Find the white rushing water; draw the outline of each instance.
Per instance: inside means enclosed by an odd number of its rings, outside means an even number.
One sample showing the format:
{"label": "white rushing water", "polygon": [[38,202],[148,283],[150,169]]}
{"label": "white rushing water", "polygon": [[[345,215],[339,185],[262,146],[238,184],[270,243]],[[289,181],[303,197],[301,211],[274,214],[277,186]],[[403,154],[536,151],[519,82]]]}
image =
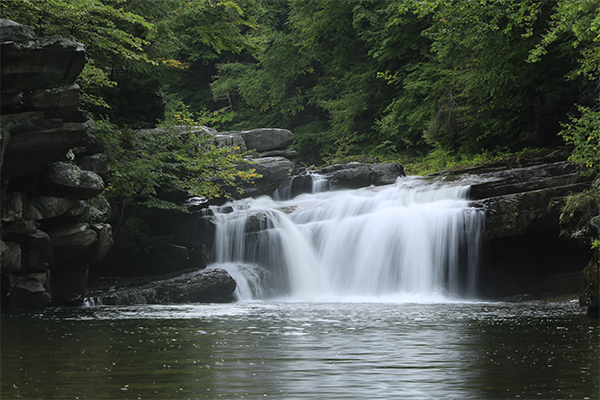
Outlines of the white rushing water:
{"label": "white rushing water", "polygon": [[[291,200],[276,200],[266,197],[231,202],[225,214],[215,209],[216,231],[213,266],[227,269],[238,283],[238,297],[242,300],[280,296],[288,296],[294,299],[323,299],[329,297],[403,297],[412,301],[424,301],[437,298],[471,298],[475,296],[479,252],[484,222],[483,211],[468,207],[467,197],[469,185],[464,182],[444,183],[429,182],[422,178],[409,177],[400,179],[393,185],[360,189],[303,194]],[[319,182],[316,190],[323,190],[323,183]]]}

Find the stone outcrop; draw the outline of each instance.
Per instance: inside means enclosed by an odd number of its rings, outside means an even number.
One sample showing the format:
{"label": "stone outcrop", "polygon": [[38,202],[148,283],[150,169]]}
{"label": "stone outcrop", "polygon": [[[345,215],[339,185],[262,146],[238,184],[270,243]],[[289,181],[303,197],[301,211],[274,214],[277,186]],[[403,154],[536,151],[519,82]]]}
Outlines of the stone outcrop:
{"label": "stone outcrop", "polygon": [[[591,255],[590,247],[580,242],[563,240],[559,236],[561,229],[561,215],[566,196],[589,189],[591,179],[582,174],[579,165],[566,161],[567,153],[557,158],[553,152],[550,157],[541,159],[526,166],[516,168],[508,165],[487,166],[464,171],[475,177],[470,191],[471,205],[483,209],[486,215],[486,233],[488,245],[481,272],[482,292],[489,297],[500,297],[528,293],[537,295],[564,294],[556,292],[558,286],[566,291],[577,284],[578,279],[570,277],[585,267]],[[558,280],[576,282],[568,285],[547,284]],[[456,172],[445,172],[448,177]]]}
{"label": "stone outcrop", "polygon": [[96,196],[104,191],[104,182],[100,174],[108,173],[106,163],[91,160],[106,160],[99,145],[86,148],[85,143],[93,141],[93,123],[79,107],[80,90],[75,81],[85,63],[85,47],[69,36],[36,38],[31,28],[0,19],[1,75],[1,130],[0,163],[2,184],[1,201],[2,239],[0,243],[2,287],[2,307],[19,308],[43,307],[55,303],[81,302],[85,295],[89,265],[100,262],[112,244],[111,226],[104,223],[110,210],[105,199]]}

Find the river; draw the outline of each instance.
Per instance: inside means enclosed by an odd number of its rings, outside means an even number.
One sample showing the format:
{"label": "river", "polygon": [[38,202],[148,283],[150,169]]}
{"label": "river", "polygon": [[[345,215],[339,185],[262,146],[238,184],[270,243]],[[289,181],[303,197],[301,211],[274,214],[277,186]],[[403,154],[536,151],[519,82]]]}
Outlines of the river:
{"label": "river", "polygon": [[371,399],[599,399],[600,353],[598,320],[590,319],[576,303],[430,302],[419,303],[355,298],[340,302],[335,300],[314,302],[274,300],[202,305],[114,307],[105,306],[70,309],[51,309],[36,313],[4,313],[2,320],[2,398],[167,399],[220,398]]}

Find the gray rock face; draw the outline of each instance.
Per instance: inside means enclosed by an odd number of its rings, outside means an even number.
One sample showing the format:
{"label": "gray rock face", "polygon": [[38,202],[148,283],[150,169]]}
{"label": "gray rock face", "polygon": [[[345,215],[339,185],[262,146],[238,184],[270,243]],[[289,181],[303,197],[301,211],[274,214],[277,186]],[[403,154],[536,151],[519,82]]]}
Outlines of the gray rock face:
{"label": "gray rock face", "polygon": [[186,303],[223,303],[235,301],[235,295],[236,283],[226,270],[219,269],[190,273],[172,279],[153,282],[140,287],[123,289],[108,293],[99,296],[104,305],[163,304]]}
{"label": "gray rock face", "polygon": [[244,191],[244,197],[257,197],[263,195],[270,195],[278,188],[288,181],[294,170],[294,164],[288,159],[281,157],[267,157],[253,160],[253,163],[237,165],[239,170],[246,171],[250,169],[255,169],[257,173],[262,176],[249,182],[241,182],[240,185]]}
{"label": "gray rock face", "polygon": [[470,197],[477,200],[472,203],[473,206],[480,207],[486,211],[486,230],[490,239],[519,236],[528,233],[558,229],[560,210],[562,203],[553,200],[562,198],[570,193],[574,193],[582,191],[589,187],[589,183],[579,172],[579,167],[574,163],[566,161],[482,174],[480,176],[488,181],[471,186]]}
{"label": "gray rock face", "polygon": [[[54,36],[41,38],[29,38],[22,40],[6,40],[1,43],[2,70],[0,77],[3,93],[16,93],[26,90],[44,88],[63,85],[69,85],[73,83],[85,65],[85,48],[83,44],[76,42],[74,38],[69,36]],[[15,32],[15,27],[8,27],[11,31]],[[6,36],[6,32],[1,36]]]}
{"label": "gray rock face", "polygon": [[50,189],[66,193],[70,193],[80,199],[86,199],[100,194],[104,189],[104,183],[101,177],[94,172],[81,170],[78,166],[61,162],[58,162],[51,165],[42,177],[42,181],[48,184]]}
{"label": "gray rock face", "polygon": [[90,225],[76,221],[101,222],[107,219],[110,209],[105,199],[96,200],[94,196],[104,189],[102,178],[92,171],[83,171],[77,166],[59,162],[74,149],[87,169],[106,173],[105,156],[94,154],[103,150],[93,139],[94,123],[79,109],[80,89],[74,82],[85,63],[85,47],[68,36],[36,38],[32,29],[6,20],[0,20],[0,46],[2,66],[0,76],[0,173],[4,190],[0,193],[2,208],[2,221],[0,246],[2,261],[3,307],[18,308],[43,307],[51,303],[51,293],[55,295],[55,301],[67,302],[82,296],[87,278],[87,262],[99,262],[106,254],[112,242],[112,232],[109,224]]}
{"label": "gray rock face", "polygon": [[253,149],[259,152],[272,150],[285,149],[293,143],[293,135],[291,131],[285,129],[271,128],[263,128],[259,129],[255,129],[248,131],[243,131],[239,133],[244,140],[248,149]]}
{"label": "gray rock face", "polygon": [[56,160],[63,160],[68,150],[74,147],[84,139],[87,129],[86,123],[78,122],[64,122],[59,119],[47,119],[41,111],[32,111],[16,114],[2,115],[0,119],[4,130],[10,133],[10,140],[6,148],[2,170],[2,176],[6,179],[31,175],[39,170],[45,165]]}

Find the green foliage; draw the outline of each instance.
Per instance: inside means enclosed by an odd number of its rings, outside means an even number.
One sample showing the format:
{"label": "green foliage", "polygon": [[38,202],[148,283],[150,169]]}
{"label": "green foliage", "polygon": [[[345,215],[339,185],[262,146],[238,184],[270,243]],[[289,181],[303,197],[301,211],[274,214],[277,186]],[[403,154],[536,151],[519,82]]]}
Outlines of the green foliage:
{"label": "green foliage", "polygon": [[116,203],[120,205],[123,213],[139,212],[143,208],[186,211],[171,199],[182,193],[188,193],[205,198],[228,197],[232,187],[235,188],[237,180],[247,180],[257,177],[255,170],[239,171],[234,165],[245,162],[240,154],[234,154],[227,148],[219,148],[214,144],[211,136],[196,128],[200,124],[185,106],[171,115],[168,122],[160,129],[134,131],[121,128],[105,120],[98,121],[98,136],[105,146],[111,170],[107,194]]}
{"label": "green foliage", "polygon": [[90,108],[107,108],[108,104],[100,93],[101,89],[114,87],[116,83],[113,77],[107,73],[107,68],[114,68],[118,62],[139,62],[152,65],[157,63],[147,55],[146,48],[150,43],[139,34],[131,33],[151,31],[154,27],[141,16],[124,10],[126,2],[122,0],[109,1],[91,0],[8,0],[2,2],[2,17],[27,25],[33,28],[38,36],[47,36],[63,34],[69,34],[85,44],[88,55],[88,64],[78,80],[83,92],[82,98],[83,106]]}
{"label": "green foliage", "polygon": [[571,123],[563,124],[563,130],[559,133],[564,139],[566,143],[576,146],[570,158],[574,161],[582,164],[589,168],[600,166],[600,111],[595,111],[587,107],[579,106],[580,117],[571,117]]}

